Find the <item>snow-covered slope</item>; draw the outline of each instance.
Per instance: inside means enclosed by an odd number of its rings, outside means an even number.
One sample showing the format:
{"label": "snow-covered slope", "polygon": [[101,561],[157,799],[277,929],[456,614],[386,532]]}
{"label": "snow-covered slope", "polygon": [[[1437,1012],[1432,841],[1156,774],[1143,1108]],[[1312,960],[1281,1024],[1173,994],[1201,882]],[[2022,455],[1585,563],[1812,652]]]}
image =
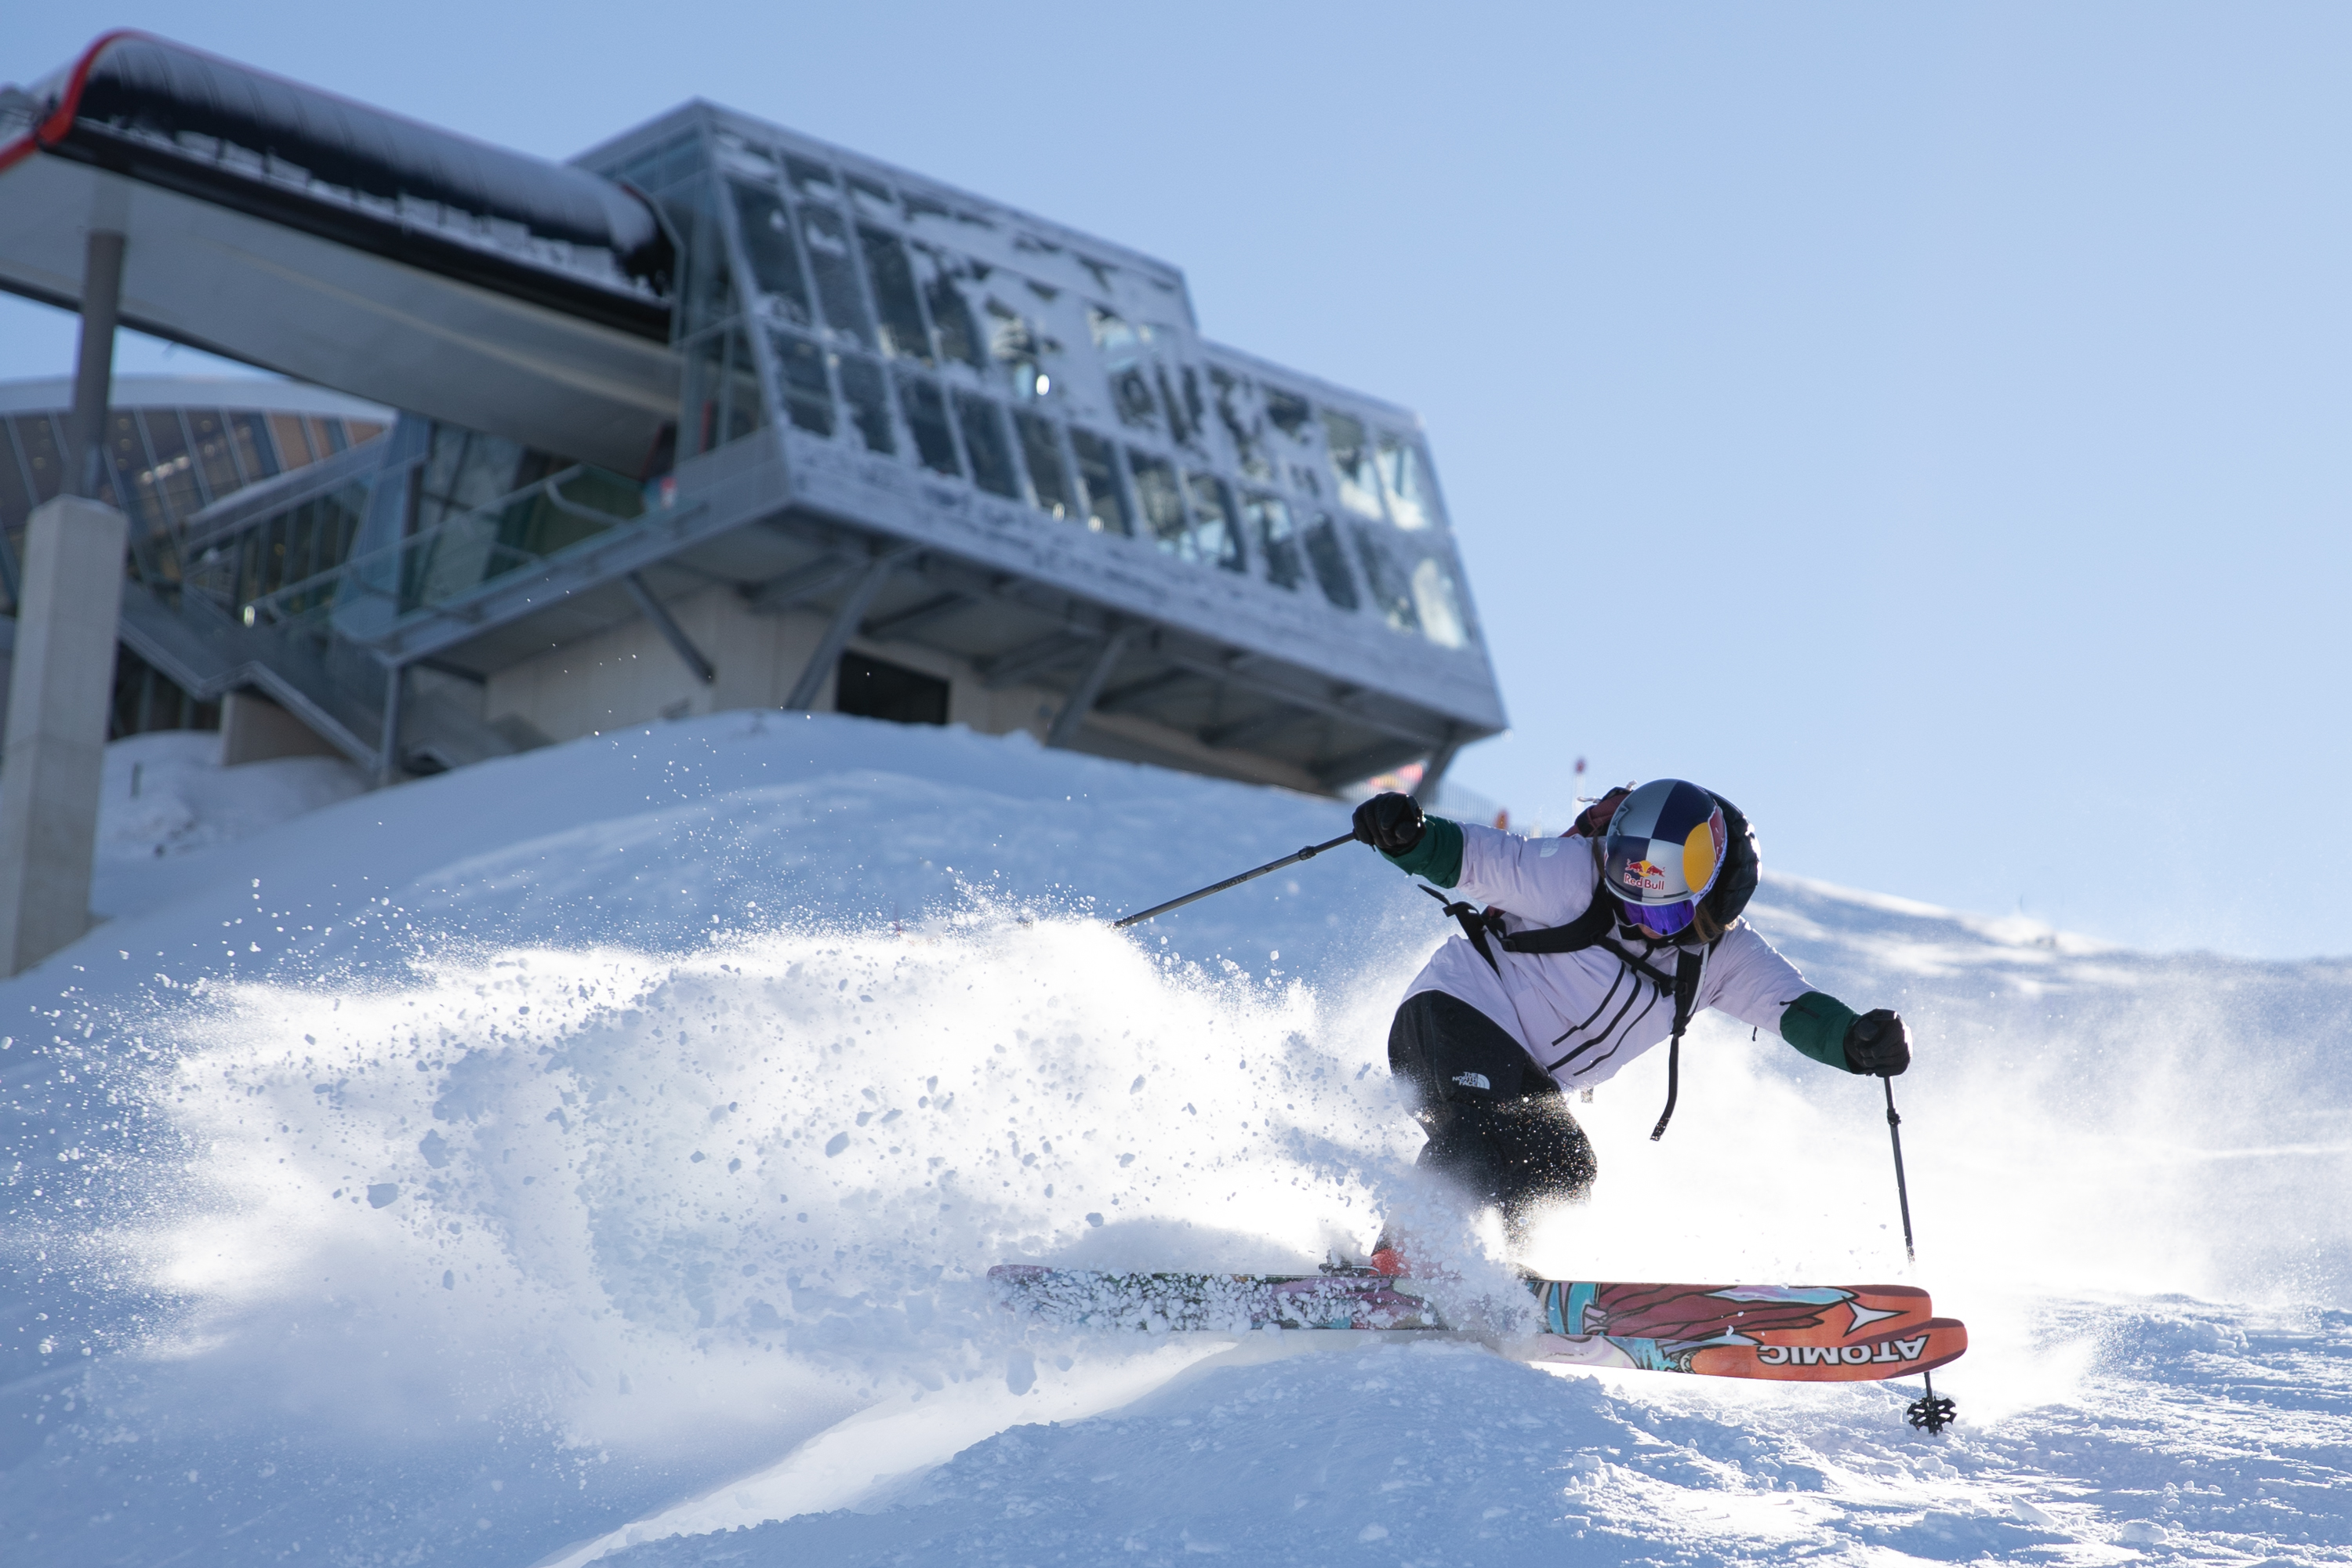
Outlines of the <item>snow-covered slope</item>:
{"label": "snow-covered slope", "polygon": [[[176,900],[116,921],[0,994],[9,1266],[0,1419],[0,1521],[14,1563],[860,1563],[906,1560],[1351,1562],[2112,1560],[2323,1561],[2352,1557],[2351,1071],[2342,1058],[2352,972],[2103,951],[2051,932],[1774,878],[1753,915],[1824,989],[1914,1018],[1922,1055],[1900,1087],[1925,1282],[1976,1346],[1945,1378],[1964,1425],[1938,1441],[1902,1426],[1900,1388],[1781,1389],[1521,1367],[1460,1345],[1321,1344],[1328,1336],[1112,1341],[1027,1329],[993,1308],[977,1276],[1007,1258],[1138,1266],[1293,1267],[1369,1242],[1384,1210],[1413,1201],[1411,1131],[1384,1082],[1385,1021],[1402,981],[1445,930],[1428,900],[1364,851],[1323,858],[1123,936],[1090,918],[1154,901],[1340,830],[1336,805],[961,733],[776,714],[726,716],[593,739],[332,805],[244,841],[184,857]],[[1601,1277],[1905,1278],[1878,1089],[1709,1021],[1695,1031],[1674,1131],[1650,1144],[1664,1063],[1648,1058],[1581,1107],[1603,1163],[1598,1199],[1548,1227],[1539,1262]]]}

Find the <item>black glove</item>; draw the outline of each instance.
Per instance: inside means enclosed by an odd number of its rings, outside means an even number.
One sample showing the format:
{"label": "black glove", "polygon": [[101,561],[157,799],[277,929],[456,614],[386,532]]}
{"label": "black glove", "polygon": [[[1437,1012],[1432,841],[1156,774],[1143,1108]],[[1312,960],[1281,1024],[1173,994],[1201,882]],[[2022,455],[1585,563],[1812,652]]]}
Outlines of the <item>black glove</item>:
{"label": "black glove", "polygon": [[1377,795],[1360,804],[1353,815],[1354,837],[1391,856],[1408,854],[1422,839],[1425,827],[1424,816],[1418,804],[1410,795],[1392,792]]}
{"label": "black glove", "polygon": [[1857,1017],[1847,1029],[1843,1047],[1850,1072],[1890,1078],[1903,1074],[1910,1064],[1911,1055],[1906,1027],[1897,1013],[1881,1008]]}

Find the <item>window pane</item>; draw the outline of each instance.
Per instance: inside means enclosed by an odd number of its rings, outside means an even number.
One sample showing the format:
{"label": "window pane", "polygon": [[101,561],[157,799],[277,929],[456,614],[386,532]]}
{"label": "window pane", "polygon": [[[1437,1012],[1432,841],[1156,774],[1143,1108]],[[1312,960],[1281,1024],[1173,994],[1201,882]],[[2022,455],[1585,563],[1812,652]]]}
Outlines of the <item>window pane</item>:
{"label": "window pane", "polygon": [[255,413],[236,413],[228,417],[237,460],[247,483],[277,475],[280,468],[267,424],[261,415]]}
{"label": "window pane", "polygon": [[895,453],[895,437],[886,380],[879,363],[859,355],[842,355],[837,362],[843,396],[853,427],[867,450],[887,455]]}
{"label": "window pane", "polygon": [[[683,394],[688,451],[698,454],[711,449],[719,444],[722,417],[725,348],[723,334],[710,333],[695,342],[687,349]],[[433,469],[439,463],[441,430],[435,433],[436,449],[429,463],[425,484],[427,496],[435,489]],[[420,529],[432,525],[422,514],[418,521]]]}
{"label": "window pane", "polygon": [[853,199],[853,206],[862,215],[896,220],[898,216],[897,202],[887,188],[877,182],[858,175],[850,175],[847,182]]}
{"label": "window pane", "polygon": [[176,411],[167,409],[142,410],[138,419],[146,436],[154,464],[152,471],[140,475],[141,481],[158,500],[163,519],[174,522],[192,514],[203,506],[194,474],[194,461]]}
{"label": "window pane", "polygon": [[1265,450],[1263,406],[1251,382],[1221,369],[1212,368],[1211,376],[1218,415],[1234,446],[1244,477],[1267,483],[1274,480],[1274,466]]}
{"label": "window pane", "polygon": [[1328,600],[1341,610],[1353,611],[1359,607],[1359,595],[1333,521],[1328,516],[1319,514],[1305,534],[1306,550],[1318,582]]}
{"label": "window pane", "polygon": [[1309,405],[1302,396],[1269,386],[1265,391],[1265,397],[1267,416],[1281,432],[1294,439],[1303,439],[1311,416]]}
{"label": "window pane", "polygon": [[688,426],[692,433],[691,451],[707,451],[741,437],[765,421],[750,342],[740,328],[707,334],[691,347],[688,355],[686,401]]}
{"label": "window pane", "polygon": [[836,191],[833,173],[826,166],[800,157],[788,155],[785,162],[788,177],[795,189],[801,195],[830,200],[835,198]]}
{"label": "window pane", "polygon": [[794,426],[819,436],[830,436],[834,429],[834,410],[827,380],[824,352],[813,342],[791,333],[774,332],[770,335],[778,361],[780,381],[789,419]]}
{"label": "window pane", "polygon": [[962,477],[949,424],[945,403],[936,384],[926,377],[902,371],[898,381],[901,398],[920,464],[946,476]]}
{"label": "window pane", "polygon": [[1172,381],[1165,366],[1155,367],[1155,379],[1169,416],[1171,429],[1179,441],[1188,446],[1200,447],[1202,423],[1205,412],[1196,372],[1192,367],[1183,367]]}
{"label": "window pane", "polygon": [[1147,531],[1163,552],[1197,560],[1172,467],[1165,458],[1129,449],[1129,470]]}
{"label": "window pane", "polygon": [[992,400],[959,391],[954,395],[958,417],[975,482],[985,491],[1018,500],[1020,491],[1004,431],[1003,411]]}
{"label": "window pane", "polygon": [[238,489],[240,482],[229,447],[229,437],[225,416],[215,409],[189,409],[184,412],[194,442],[197,470],[211,500],[216,500]]}
{"label": "window pane", "polygon": [[0,422],[0,530],[13,531],[24,527],[34,504],[5,422]]}
{"label": "window pane", "polygon": [[1394,557],[1382,531],[1359,524],[1353,531],[1374,606],[1392,628],[1406,631],[1419,630],[1419,621],[1408,576]]}
{"label": "window pane", "polygon": [[800,210],[803,236],[824,318],[834,330],[863,347],[873,348],[873,334],[853,262],[849,241],[841,217],[829,208],[803,205]]}
{"label": "window pane", "polygon": [[1385,433],[1379,439],[1376,468],[1391,519],[1399,528],[1416,531],[1440,521],[1433,488],[1429,481],[1426,461],[1416,443]]}
{"label": "window pane", "polygon": [[915,247],[918,271],[923,281],[923,292],[938,338],[939,353],[943,360],[964,363],[975,368],[984,368],[982,337],[977,328],[970,304],[958,281],[969,268],[961,261],[926,247]]}
{"label": "window pane", "polygon": [[1195,471],[1187,473],[1187,484],[1195,520],[1194,535],[1199,557],[1229,571],[1243,572],[1247,566],[1231,495],[1223,480],[1208,473]]}
{"label": "window pane", "polygon": [[1006,382],[1017,400],[1038,396],[1041,379],[1046,380],[1043,367],[1044,342],[1030,321],[1012,306],[992,296],[985,302],[989,355],[994,363],[1004,367]]}
{"label": "window pane", "polygon": [[1383,517],[1371,458],[1363,424],[1351,416],[1327,408],[1323,415],[1332,470],[1337,479],[1337,498],[1342,506],[1362,516],[1377,520]]}
{"label": "window pane", "polygon": [[142,530],[152,530],[160,521],[151,465],[146,454],[145,444],[131,411],[116,409],[109,416],[105,446],[106,471],[114,485],[116,502],[132,521],[134,541]]}
{"label": "window pane", "polygon": [[1087,431],[1073,428],[1070,433],[1073,453],[1084,493],[1087,524],[1092,531],[1129,536],[1133,531],[1118,474],[1115,448],[1111,443]]}
{"label": "window pane", "polygon": [[672,216],[685,237],[687,251],[682,308],[682,331],[690,336],[738,314],[736,286],[728,259],[711,182],[698,179],[682,192],[671,206]]}
{"label": "window pane", "polygon": [[[523,479],[526,450],[514,442],[436,422],[433,428],[416,509],[416,531],[422,531],[486,505],[515,489]],[[716,337],[708,340],[719,353]]]}
{"label": "window pane", "polygon": [[1015,414],[1015,421],[1036,505],[1056,520],[1072,520],[1077,509],[1069,485],[1055,426],[1045,419],[1026,411]]}
{"label": "window pane", "polygon": [[893,233],[863,226],[858,232],[879,321],[882,348],[893,355],[931,363],[931,351],[918,297],[911,266],[902,241]]}
{"label": "window pane", "polygon": [[764,405],[750,340],[740,326],[728,331],[729,354],[725,439],[730,442],[739,439],[766,423]]}
{"label": "window pane", "polygon": [[272,414],[267,416],[281,464],[288,470],[306,466],[315,458],[300,418],[289,415]]}
{"label": "window pane", "polygon": [[1469,639],[1453,574],[1443,563],[1433,557],[1422,560],[1414,568],[1412,578],[1413,598],[1423,633],[1432,642],[1446,647],[1466,647]]}
{"label": "window pane", "polygon": [[1275,496],[1252,494],[1244,500],[1244,518],[1261,557],[1265,561],[1267,580],[1281,588],[1295,590],[1303,580],[1306,571],[1287,504]]}
{"label": "window pane", "polygon": [[771,315],[802,327],[814,324],[813,309],[798,248],[781,198],[767,188],[730,181],[746,257],[754,282]]}
{"label": "window pane", "polygon": [[1144,358],[1144,335],[1117,314],[1092,307],[1087,311],[1091,334],[1108,376],[1113,405],[1122,422],[1140,428],[1158,429],[1160,416]]}
{"label": "window pane", "polygon": [[46,415],[26,415],[17,416],[12,423],[31,489],[35,506],[55,498],[63,489],[63,458],[61,439],[51,419]]}

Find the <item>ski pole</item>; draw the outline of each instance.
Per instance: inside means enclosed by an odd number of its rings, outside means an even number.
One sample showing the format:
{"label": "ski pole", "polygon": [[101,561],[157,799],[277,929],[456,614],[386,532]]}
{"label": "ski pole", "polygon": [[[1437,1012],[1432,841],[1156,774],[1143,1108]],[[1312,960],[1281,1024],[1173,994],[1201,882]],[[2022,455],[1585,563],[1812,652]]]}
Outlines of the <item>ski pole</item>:
{"label": "ski pole", "polygon": [[1124,928],[1141,922],[1273,871],[1309,858],[1354,840],[1353,831],[1321,844],[1307,846],[1290,855],[1173,900],[1112,921],[1113,929]]}
{"label": "ski pole", "polygon": [[1901,1121],[1893,1100],[1891,1077],[1883,1077],[1882,1081],[1885,1092],[1886,1114],[1892,1145],[1907,1260],[1916,1265],[1916,1253],[1900,1135]]}
{"label": "ski pole", "polygon": [[[1882,1077],[1895,1165],[1907,1261],[1916,1266],[1916,1251],[1900,1136],[1901,1121],[1893,1099],[1891,1077]],[[1935,1436],[1955,1418],[1955,1401],[1935,1395],[1931,1372],[1922,1373],[1926,1395],[1906,1407],[1906,1415],[1910,1425]]]}

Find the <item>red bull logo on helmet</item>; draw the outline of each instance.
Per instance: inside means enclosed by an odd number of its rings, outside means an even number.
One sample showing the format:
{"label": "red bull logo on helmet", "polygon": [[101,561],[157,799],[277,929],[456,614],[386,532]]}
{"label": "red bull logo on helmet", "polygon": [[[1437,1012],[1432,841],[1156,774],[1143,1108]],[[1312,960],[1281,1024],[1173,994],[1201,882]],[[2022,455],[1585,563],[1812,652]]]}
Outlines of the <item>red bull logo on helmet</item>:
{"label": "red bull logo on helmet", "polygon": [[1646,895],[1661,894],[1667,890],[1666,873],[1663,868],[1643,858],[1628,862],[1622,872],[1626,886]]}

